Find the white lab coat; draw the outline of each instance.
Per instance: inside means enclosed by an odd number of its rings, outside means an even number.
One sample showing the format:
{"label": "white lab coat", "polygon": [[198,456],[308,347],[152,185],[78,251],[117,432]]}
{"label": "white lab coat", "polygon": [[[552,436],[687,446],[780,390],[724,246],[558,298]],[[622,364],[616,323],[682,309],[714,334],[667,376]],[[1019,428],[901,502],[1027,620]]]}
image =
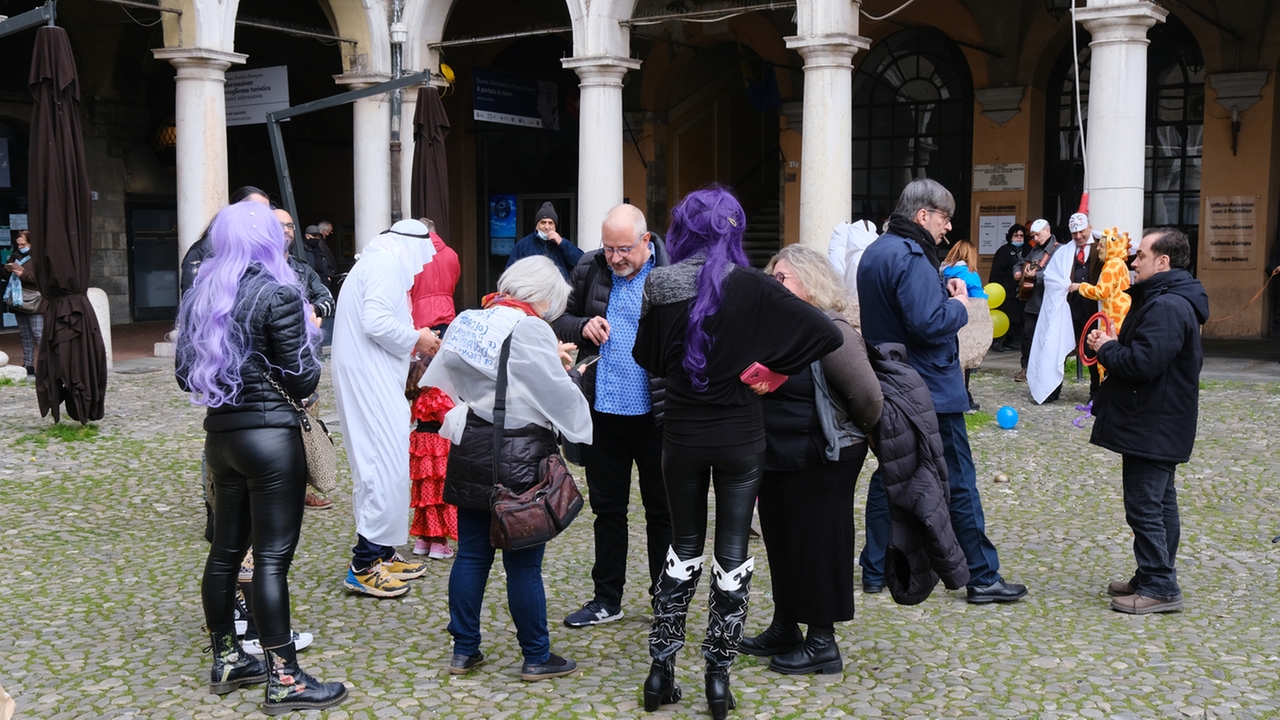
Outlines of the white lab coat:
{"label": "white lab coat", "polygon": [[465,311],[456,318],[447,331],[441,348],[421,379],[420,385],[437,387],[450,396],[456,405],[446,416],[439,434],[456,444],[461,441],[468,408],[491,423],[501,347],[506,337],[511,334],[512,342],[508,362],[505,428],[518,428],[532,423],[558,431],[569,441],[589,444],[592,440],[592,424],[589,404],[569,377],[559,359],[557,339],[548,323],[514,308],[497,306],[487,309]]}
{"label": "white lab coat", "polygon": [[407,294],[415,274],[432,256],[421,249],[397,246],[395,237],[383,236],[369,245],[347,277],[339,297],[333,335],[331,371],[343,439],[354,484],[353,501],[357,533],[373,543],[386,546],[403,544],[408,540],[410,496],[409,458],[410,408],[403,389],[419,333],[414,328]]}
{"label": "white lab coat", "polygon": [[1074,326],[1067,296],[1071,280],[1070,276],[1075,254],[1075,247],[1071,243],[1058,246],[1044,271],[1044,295],[1029,357],[1027,373],[1027,382],[1033,398],[1037,404],[1042,403],[1062,383],[1064,374],[1064,360],[1074,347]]}

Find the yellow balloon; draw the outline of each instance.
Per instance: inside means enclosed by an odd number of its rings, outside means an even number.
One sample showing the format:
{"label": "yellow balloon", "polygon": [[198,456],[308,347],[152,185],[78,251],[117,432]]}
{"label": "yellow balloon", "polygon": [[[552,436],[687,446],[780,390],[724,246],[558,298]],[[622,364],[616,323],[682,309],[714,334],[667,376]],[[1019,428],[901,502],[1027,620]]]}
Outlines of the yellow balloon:
{"label": "yellow balloon", "polygon": [[1009,318],[1003,311],[997,310],[991,310],[990,315],[992,320],[993,330],[993,338],[999,338],[1005,335],[1009,329]]}
{"label": "yellow balloon", "polygon": [[984,289],[987,295],[987,300],[989,308],[994,309],[998,308],[1002,305],[1006,298],[1006,292],[1002,285],[993,282],[986,285]]}

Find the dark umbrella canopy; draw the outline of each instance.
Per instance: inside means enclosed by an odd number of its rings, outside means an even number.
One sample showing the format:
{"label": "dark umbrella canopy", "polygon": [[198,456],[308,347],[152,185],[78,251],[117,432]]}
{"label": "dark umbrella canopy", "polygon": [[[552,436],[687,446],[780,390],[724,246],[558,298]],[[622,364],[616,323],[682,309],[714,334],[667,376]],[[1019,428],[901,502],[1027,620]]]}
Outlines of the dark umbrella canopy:
{"label": "dark umbrella canopy", "polygon": [[449,130],[449,122],[437,91],[430,87],[420,87],[418,93],[414,122],[414,150],[411,174],[410,205],[413,219],[428,218],[434,221],[437,233],[447,241],[451,240],[448,216],[448,172],[445,151],[445,139]]}
{"label": "dark umbrella canopy", "polygon": [[54,420],[59,421],[59,406],[65,402],[68,416],[83,423],[103,418],[107,376],[105,349],[96,315],[86,294],[90,277],[91,245],[91,216],[90,193],[79,113],[79,87],[75,63],[66,32],[58,27],[39,28],[28,82],[35,101],[31,127],[29,178],[29,224],[39,288],[48,301],[36,369],[37,393],[42,416],[52,411]]}

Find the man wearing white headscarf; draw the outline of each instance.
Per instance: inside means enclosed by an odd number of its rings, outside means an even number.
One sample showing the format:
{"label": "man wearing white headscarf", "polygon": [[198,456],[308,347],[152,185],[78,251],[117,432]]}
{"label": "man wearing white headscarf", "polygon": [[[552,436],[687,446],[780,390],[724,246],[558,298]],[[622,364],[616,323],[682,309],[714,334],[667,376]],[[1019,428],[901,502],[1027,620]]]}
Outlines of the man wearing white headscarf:
{"label": "man wearing white headscarf", "polygon": [[853,223],[839,223],[834,230],[828,248],[828,258],[832,265],[843,279],[852,297],[857,298],[857,271],[863,252],[881,235],[870,220],[860,220]]}
{"label": "man wearing white headscarf", "polygon": [[415,330],[407,298],[415,276],[435,253],[427,227],[417,220],[402,220],[370,242],[347,277],[339,298],[334,330],[331,370],[341,428],[354,484],[353,501],[358,539],[344,583],[352,591],[379,597],[397,597],[410,590],[405,581],[424,574],[425,564],[407,562],[393,547],[408,541],[410,490],[409,461],[410,408],[404,392],[409,365],[415,352],[432,356],[441,342],[429,328]]}

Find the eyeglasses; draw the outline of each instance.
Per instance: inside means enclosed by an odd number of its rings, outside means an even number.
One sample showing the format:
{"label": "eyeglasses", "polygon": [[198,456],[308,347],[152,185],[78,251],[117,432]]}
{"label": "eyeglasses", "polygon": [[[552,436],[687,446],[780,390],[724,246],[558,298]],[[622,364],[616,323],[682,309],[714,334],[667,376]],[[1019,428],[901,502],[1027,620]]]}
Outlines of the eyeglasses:
{"label": "eyeglasses", "polygon": [[786,273],[782,271],[777,271],[773,273],[773,277],[781,283],[785,283],[788,277]]}
{"label": "eyeglasses", "polygon": [[296,230],[296,225],[293,223],[283,223],[279,223],[283,229],[292,230]]}
{"label": "eyeglasses", "polygon": [[643,238],[629,247],[623,248],[615,248],[607,246],[602,246],[602,251],[607,257],[618,256],[626,257],[638,246],[643,242]]}
{"label": "eyeglasses", "polygon": [[927,209],[927,212],[934,212],[940,214],[945,222],[950,222],[952,217],[950,213],[936,209],[929,208],[931,209]]}

